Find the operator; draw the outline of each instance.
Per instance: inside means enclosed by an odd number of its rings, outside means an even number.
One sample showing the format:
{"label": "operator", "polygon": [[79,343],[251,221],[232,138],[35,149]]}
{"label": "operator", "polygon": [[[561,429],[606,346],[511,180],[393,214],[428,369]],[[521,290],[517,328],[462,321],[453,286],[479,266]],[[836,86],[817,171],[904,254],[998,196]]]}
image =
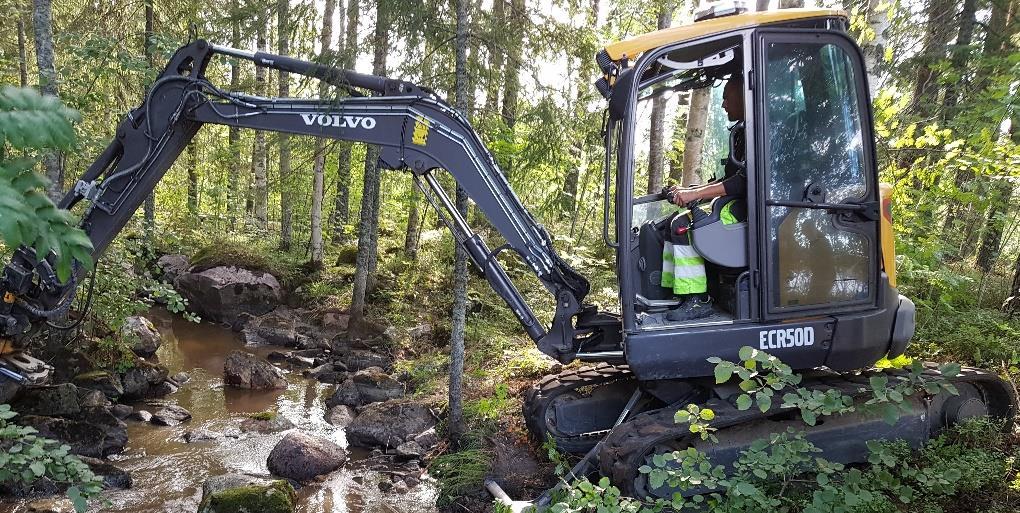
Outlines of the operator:
{"label": "operator", "polygon": [[[688,321],[710,316],[715,312],[707,292],[707,280],[703,259],[691,245],[689,230],[681,234],[671,233],[664,245],[663,260],[662,286],[673,290],[674,294],[683,297],[682,304],[666,313],[666,318],[671,321]],[[726,113],[729,121],[733,121],[730,154],[726,160],[724,177],[720,180],[685,188],[673,185],[667,193],[671,202],[680,205],[726,196],[746,197],[747,189],[746,167],[740,164],[744,162],[746,153],[744,127],[743,77],[739,74],[733,74],[724,86],[722,106]],[[734,210],[744,210],[742,217],[746,217],[746,204],[742,201],[731,201],[723,207],[720,217],[724,225],[737,222]],[[681,219],[690,227],[691,217],[689,213]]]}

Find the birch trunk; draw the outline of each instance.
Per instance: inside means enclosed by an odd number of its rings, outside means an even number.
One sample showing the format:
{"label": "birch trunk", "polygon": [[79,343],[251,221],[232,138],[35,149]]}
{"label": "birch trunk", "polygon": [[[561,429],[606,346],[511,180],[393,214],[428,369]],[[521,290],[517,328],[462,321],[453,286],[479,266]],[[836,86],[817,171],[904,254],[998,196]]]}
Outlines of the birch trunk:
{"label": "birch trunk", "polygon": [[[254,182],[254,197],[253,201],[255,222],[260,229],[264,230],[268,229],[268,194],[267,165],[268,158],[266,134],[263,130],[255,131],[255,140],[252,155]],[[267,91],[267,68],[260,66],[256,66],[255,74],[256,94],[260,96],[265,96]],[[268,47],[265,24],[261,24],[257,29],[257,45],[260,51],[266,51]]]}
{"label": "birch trunk", "polygon": [[[334,206],[329,222],[333,241],[338,242],[343,241],[346,237],[344,230],[350,219],[350,187],[352,163],[351,163],[353,144],[349,142],[341,142],[338,154],[338,165]],[[358,46],[357,35],[360,12],[359,0],[348,0],[345,36],[341,44],[342,66],[346,69],[353,69],[355,59],[358,53]]]}
{"label": "birch trunk", "polygon": [[[316,142],[313,170],[313,180],[312,203],[310,216],[311,228],[311,262],[314,268],[321,267],[323,258],[322,215],[322,208],[326,144],[324,139],[318,138]],[[320,62],[328,63],[331,53],[333,16],[335,8],[335,0],[325,0],[324,11],[320,36]],[[324,102],[328,101],[329,88],[325,82],[321,82],[319,92],[320,101]]]}
{"label": "birch trunk", "polygon": [[[285,251],[290,249],[292,244],[292,220],[291,175],[291,158],[290,135],[282,132],[278,134],[279,158],[280,216],[280,249]],[[288,56],[290,52],[290,41],[289,0],[277,0],[277,14],[278,18],[277,29],[277,52],[283,56]],[[278,96],[284,99],[290,95],[290,81],[288,72],[278,71]]]}
{"label": "birch trunk", "polygon": [[[650,124],[647,193],[652,194],[660,191],[663,185],[664,171],[664,144],[666,125],[666,113],[667,99],[661,95],[652,99],[652,108]],[[661,2],[658,13],[657,28],[661,30],[670,27],[673,13],[673,8],[670,1],[666,0]]]}

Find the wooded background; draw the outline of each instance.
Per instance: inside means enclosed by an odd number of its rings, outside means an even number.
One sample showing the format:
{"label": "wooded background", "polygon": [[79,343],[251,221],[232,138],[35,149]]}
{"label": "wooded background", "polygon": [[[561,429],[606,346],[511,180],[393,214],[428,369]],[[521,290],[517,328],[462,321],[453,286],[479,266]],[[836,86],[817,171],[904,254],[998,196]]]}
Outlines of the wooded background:
{"label": "wooded background", "polygon": [[[171,52],[195,36],[244,49],[260,49],[412,81],[434,89],[468,115],[526,205],[554,232],[559,249],[586,273],[605,276],[596,291],[612,302],[610,253],[601,245],[601,132],[603,103],[591,85],[597,74],[592,55],[607,42],[689,21],[698,5],[670,0],[591,1],[471,0],[430,3],[395,0],[103,0],[0,0],[5,13],[0,49],[0,82],[37,87],[81,112],[77,151],[48,155],[42,164],[57,196],[69,188],[107,142],[120,118],[134,107]],[[846,9],[868,60],[883,180],[896,185],[894,214],[900,267],[906,289],[927,309],[1018,309],[1020,280],[1018,81],[1019,0],[920,0],[908,2],[868,1],[816,5]],[[357,254],[350,294],[338,301],[357,317],[363,316],[381,258],[415,260],[424,233],[439,225],[406,174],[378,172],[375,147],[207,125],[144,206],[143,231],[167,244],[200,231],[205,238],[242,238],[300,256],[320,268],[326,255]],[[653,109],[648,163],[641,163],[651,192],[671,181],[689,181],[701,124],[707,95],[691,94],[676,110]],[[340,93],[311,80],[220,58],[206,75],[228,88],[262,95],[335,97]],[[452,339],[463,338],[466,275],[463,255],[457,255]],[[771,5],[759,0],[757,8],[800,7],[803,1],[783,0]],[[485,221],[472,215],[472,222],[484,230]]]}

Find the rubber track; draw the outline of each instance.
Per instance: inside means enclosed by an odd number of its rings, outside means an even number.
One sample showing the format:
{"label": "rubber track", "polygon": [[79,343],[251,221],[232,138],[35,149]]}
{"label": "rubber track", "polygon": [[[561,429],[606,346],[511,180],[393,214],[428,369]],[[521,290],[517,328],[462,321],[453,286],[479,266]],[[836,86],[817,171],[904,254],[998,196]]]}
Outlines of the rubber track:
{"label": "rubber track", "polygon": [[[611,481],[625,494],[633,496],[638,494],[634,482],[639,473],[637,469],[645,463],[645,458],[656,444],[676,441],[684,447],[693,441],[687,425],[674,422],[675,406],[641,414],[613,429],[606,438],[598,455],[602,475],[610,477]],[[1013,418],[1016,413],[1016,397],[1013,388],[1004,382],[996,375],[978,369],[964,368],[958,376],[950,380],[955,384],[972,384],[981,389],[988,400],[988,409],[993,416],[1007,420],[1007,429],[1012,429]],[[702,405],[715,411],[716,417],[710,424],[720,430],[794,410],[775,406],[764,414],[755,408],[745,411],[738,411],[733,403],[715,397]],[[867,392],[869,377],[881,372],[875,371],[853,376],[841,376],[821,377],[811,383],[810,388],[824,390],[834,388],[855,397]],[[926,374],[940,376],[937,372],[930,370]],[[887,375],[899,373],[883,372]]]}
{"label": "rubber track", "polygon": [[615,366],[605,363],[595,365],[581,367],[564,371],[558,374],[545,376],[533,385],[526,393],[523,408],[526,424],[532,436],[540,443],[545,442],[547,435],[552,435],[560,451],[571,453],[586,453],[609,431],[607,430],[569,437],[556,435],[548,431],[545,420],[545,413],[555,399],[562,394],[586,387],[605,385],[626,379],[633,379],[633,376],[626,365]]}

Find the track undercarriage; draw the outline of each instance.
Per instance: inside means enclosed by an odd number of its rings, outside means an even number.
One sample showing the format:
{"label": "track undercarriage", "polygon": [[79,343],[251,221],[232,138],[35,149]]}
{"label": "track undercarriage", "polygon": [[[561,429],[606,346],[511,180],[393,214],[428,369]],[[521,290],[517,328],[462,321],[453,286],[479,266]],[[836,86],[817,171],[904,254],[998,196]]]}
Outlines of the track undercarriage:
{"label": "track undercarriage", "polygon": [[[904,440],[916,448],[948,426],[972,417],[988,416],[1010,422],[1016,410],[1015,390],[993,373],[968,368],[947,381],[955,386],[958,396],[944,390],[934,396],[918,393],[905,397],[894,424],[873,412],[865,410],[819,418],[814,426],[805,425],[797,408],[782,408],[779,400],[764,414],[756,408],[740,411],[733,401],[741,391],[733,385],[714,385],[709,379],[641,382],[624,366],[598,365],[569,370],[541,379],[528,393],[523,407],[530,432],[539,440],[553,439],[561,451],[582,455],[594,449],[598,470],[626,494],[641,498],[670,497],[676,490],[651,488],[638,468],[651,462],[653,455],[693,447],[705,453],[713,463],[730,466],[753,441],[794,428],[805,432],[805,438],[821,449],[826,460],[842,463],[859,463],[868,460],[867,440]],[[834,389],[852,398],[858,406],[870,397],[869,378],[878,371],[844,375],[819,371],[805,375],[800,387],[824,391]],[[719,442],[705,441],[690,431],[688,424],[675,422],[674,413],[692,403],[714,410],[715,416],[711,423]],[[626,420],[617,423],[622,408],[631,404]],[[628,396],[641,399],[628,403]]]}

